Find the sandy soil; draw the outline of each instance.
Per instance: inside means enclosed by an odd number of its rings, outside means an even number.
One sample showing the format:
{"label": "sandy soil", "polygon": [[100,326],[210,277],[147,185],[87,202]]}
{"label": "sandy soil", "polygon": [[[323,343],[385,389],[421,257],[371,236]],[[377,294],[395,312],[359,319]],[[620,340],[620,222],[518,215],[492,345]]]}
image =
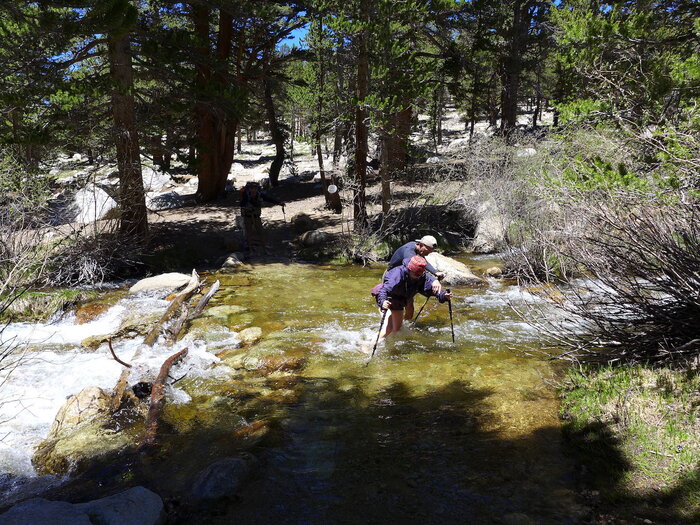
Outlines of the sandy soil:
{"label": "sandy soil", "polygon": [[[244,152],[235,159],[230,178],[235,188],[216,202],[204,204],[196,203],[194,193],[185,194],[183,207],[148,213],[153,242],[152,251],[195,251],[200,264],[207,266],[217,266],[225,256],[242,249],[244,236],[238,204],[239,190],[246,182],[264,177],[271,161],[268,154],[274,147],[263,142],[245,147]],[[290,258],[293,254],[292,241],[300,234],[292,228],[291,219],[301,212],[309,215],[322,230],[337,233],[347,229],[347,212],[336,214],[325,208],[325,202],[320,184],[311,180],[301,180],[285,170],[277,187],[268,189],[268,194],[285,203],[285,207],[266,204],[261,213],[272,258]],[[308,152],[297,159],[297,174],[308,176],[318,173],[318,166]]]}

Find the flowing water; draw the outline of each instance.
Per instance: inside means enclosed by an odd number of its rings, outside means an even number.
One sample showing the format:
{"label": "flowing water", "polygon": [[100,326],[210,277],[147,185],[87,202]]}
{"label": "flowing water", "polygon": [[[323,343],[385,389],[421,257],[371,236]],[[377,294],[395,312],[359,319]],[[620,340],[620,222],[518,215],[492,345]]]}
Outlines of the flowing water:
{"label": "flowing water", "polygon": [[[144,369],[156,369],[166,356],[187,345],[191,354],[171,375],[186,376],[169,390],[159,453],[137,468],[95,471],[105,486],[142,482],[172,502],[183,496],[193,476],[208,464],[246,449],[257,458],[253,471],[236,498],[179,514],[181,522],[286,524],[375,523],[578,523],[584,511],[575,500],[573,466],[563,446],[557,414],[558,403],[550,381],[557,373],[549,363],[517,356],[518,351],[537,346],[540,335],[513,312],[508,303],[522,301],[521,290],[510,284],[493,281],[481,288],[453,287],[454,342],[448,307],[431,298],[414,327],[405,329],[382,345],[370,362],[361,345],[373,344],[380,318],[368,292],[381,279],[382,269],[294,264],[266,264],[239,273],[206,276],[208,281],[221,280],[221,290],[175,348],[158,347],[135,362]],[[91,323],[78,326],[68,317],[51,327],[35,325],[29,365],[11,375],[2,394],[16,400],[13,419],[2,427],[7,437],[0,444],[0,468],[22,478],[11,487],[32,485],[31,450],[45,434],[64,397],[90,385],[112,388],[121,369],[103,347],[94,352],[79,350],[78,343],[85,335],[115,330],[126,312],[163,312],[167,303],[156,298],[117,298],[114,306]],[[240,346],[237,333],[250,326],[262,327],[263,339],[253,346]],[[127,361],[138,346],[138,340],[120,342],[114,350]],[[29,325],[13,325],[7,333],[27,337]],[[477,269],[493,265],[493,259],[466,260]],[[6,403],[2,420],[13,414]],[[416,312],[425,299],[416,297]]]}

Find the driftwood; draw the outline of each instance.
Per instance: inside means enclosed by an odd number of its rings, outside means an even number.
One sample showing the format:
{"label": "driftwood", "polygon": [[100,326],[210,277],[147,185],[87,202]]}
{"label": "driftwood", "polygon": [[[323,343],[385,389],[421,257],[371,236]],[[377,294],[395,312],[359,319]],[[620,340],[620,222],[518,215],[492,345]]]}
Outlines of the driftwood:
{"label": "driftwood", "polygon": [[182,303],[180,314],[177,319],[167,331],[166,343],[169,347],[176,341],[178,336],[186,322],[191,321],[199,315],[213,295],[218,291],[220,284],[218,279],[210,288],[206,294],[201,298],[192,313],[189,313],[189,308],[186,304]]}
{"label": "driftwood", "polygon": [[118,358],[112,346],[112,342],[111,337],[108,341],[108,346],[111,353],[113,357],[117,362],[121,364],[127,368],[131,368],[133,366],[132,365],[125,362]]}
{"label": "driftwood", "polygon": [[180,309],[182,305],[186,303],[198,289],[200,285],[199,278],[197,272],[193,270],[191,279],[187,286],[175,297],[166,311],[156,325],[146,337],[144,340],[144,344],[148,346],[153,346],[164,326]]}
{"label": "driftwood", "polygon": [[[146,338],[143,345],[137,350],[133,358],[137,358],[144,346],[152,346],[155,342],[166,324],[179,312],[178,318],[166,332],[166,342],[169,346],[176,340],[186,322],[190,321],[200,315],[206,305],[220,287],[220,282],[216,281],[199,301],[190,314],[187,302],[199,289],[201,284],[197,273],[193,270],[191,279],[187,286],[174,299],[158,323],[151,331]],[[162,410],[165,404],[164,389],[171,367],[187,355],[188,350],[184,349],[165,360],[161,367],[158,375],[152,386],[149,407],[146,419],[144,435],[140,444],[140,448],[148,447],[156,444],[158,424]],[[115,387],[111,404],[112,411],[115,412],[121,408],[128,386],[132,365],[120,359],[116,354],[112,346],[110,338],[108,345],[113,358],[119,363],[125,367]]]}
{"label": "driftwood", "polygon": [[181,351],[171,356],[165,360],[155,381],[152,387],[149,409],[146,420],[144,435],[139,448],[149,447],[156,444],[157,430],[161,412],[165,404],[164,387],[165,381],[169,374],[171,367],[177,363],[178,361],[186,356],[188,349],[186,348]]}
{"label": "driftwood", "polygon": [[208,292],[202,297],[193,311],[188,317],[188,320],[191,320],[195,318],[200,315],[206,305],[214,294],[219,290],[220,286],[220,282],[217,280],[210,288]]}
{"label": "driftwood", "polygon": [[129,368],[123,370],[118,381],[116,385],[112,396],[110,409],[113,413],[117,411],[121,408],[123,401],[128,385],[128,381],[131,371]]}

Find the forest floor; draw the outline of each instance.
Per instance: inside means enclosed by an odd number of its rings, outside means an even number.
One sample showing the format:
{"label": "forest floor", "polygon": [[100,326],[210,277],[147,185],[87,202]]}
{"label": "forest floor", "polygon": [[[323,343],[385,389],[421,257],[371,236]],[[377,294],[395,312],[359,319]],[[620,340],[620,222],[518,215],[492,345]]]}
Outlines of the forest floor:
{"label": "forest floor", "polygon": [[[204,204],[196,202],[194,194],[187,195],[182,207],[148,213],[152,242],[151,249],[166,259],[161,261],[166,266],[169,261],[199,265],[208,268],[221,265],[222,259],[234,252],[242,251],[245,236],[240,218],[239,190],[251,177],[240,178],[236,177],[234,191],[228,191],[224,197],[214,202]],[[319,184],[311,181],[290,180],[285,179],[276,187],[268,191],[269,195],[285,203],[285,208],[266,204],[261,213],[271,255],[275,258],[290,258],[293,254],[291,242],[297,234],[292,227],[290,219],[301,212],[307,214],[325,230],[340,231],[340,217],[324,207],[325,201]]]}
{"label": "forest floor", "polygon": [[[236,153],[229,177],[234,186],[223,198],[208,204],[197,203],[194,194],[196,188],[189,173],[190,183],[180,189],[188,188],[192,193],[184,195],[183,205],[176,208],[151,212],[149,216],[155,269],[178,265],[185,271],[188,265],[212,269],[219,266],[229,254],[242,251],[244,238],[238,203],[240,189],[249,181],[258,181],[266,176],[275,151],[274,145],[264,136],[262,140],[243,142],[241,153]],[[294,148],[294,161],[293,174],[287,163],[282,169],[278,186],[268,190],[269,195],[285,203],[285,209],[265,203],[262,214],[270,254],[257,260],[289,259],[295,251],[292,243],[299,235],[290,222],[295,215],[303,213],[309,216],[317,229],[337,236],[352,230],[352,193],[348,190],[340,190],[344,211],[339,215],[326,208],[322,189],[318,179],[319,168],[318,161],[309,144],[296,141]],[[469,139],[464,123],[456,110],[451,108],[446,111],[442,124],[443,144],[437,148],[440,156],[432,160],[444,160],[454,153]],[[381,210],[379,173],[368,168],[367,204],[370,215]],[[427,183],[413,183],[409,185],[392,182],[392,196],[394,205],[401,206],[402,200],[413,198],[417,192],[427,188]],[[411,143],[431,156],[436,146],[426,139],[427,116],[419,116],[419,129],[411,138]],[[324,164],[327,177],[344,169],[344,164],[332,167],[330,151],[325,151]],[[481,122],[476,125],[476,133],[485,136],[490,134],[487,123]]]}
{"label": "forest floor", "polygon": [[[236,175],[233,190],[229,190],[223,198],[211,203],[197,203],[194,194],[187,195],[182,207],[148,213],[152,241],[151,248],[158,262],[157,267],[166,266],[171,262],[194,265],[207,269],[219,266],[229,254],[243,251],[245,237],[240,216],[239,191],[248,180],[256,180],[250,174]],[[264,258],[256,254],[256,260],[275,260],[292,258],[295,252],[293,242],[300,234],[293,226],[291,219],[302,213],[310,217],[317,229],[337,235],[349,229],[347,209],[337,215],[325,207],[325,200],[320,183],[294,177],[281,180],[277,187],[268,189],[267,194],[286,204],[283,208],[266,202],[261,213],[269,252]],[[253,166],[260,169],[268,166],[268,161]]]}

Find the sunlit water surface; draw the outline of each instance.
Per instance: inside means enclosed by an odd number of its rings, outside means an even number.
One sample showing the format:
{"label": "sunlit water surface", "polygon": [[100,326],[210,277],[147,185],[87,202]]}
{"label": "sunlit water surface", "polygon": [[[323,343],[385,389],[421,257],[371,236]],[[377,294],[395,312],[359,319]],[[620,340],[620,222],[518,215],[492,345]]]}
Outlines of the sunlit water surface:
{"label": "sunlit water surface", "polygon": [[[454,287],[453,312],[454,344],[448,307],[431,298],[414,327],[408,327],[379,349],[371,362],[361,347],[374,344],[380,318],[368,291],[381,279],[382,269],[270,263],[245,272],[207,276],[207,281],[221,280],[221,288],[184,340],[171,349],[160,345],[134,361],[143,371],[157,369],[164,358],[186,345],[192,354],[172,375],[187,377],[170,389],[163,440],[164,462],[147,477],[151,487],[165,497],[181,494],[190,476],[211,462],[236,453],[240,431],[260,425],[273,430],[251,450],[258,460],[252,475],[236,499],[211,507],[198,518],[203,523],[578,523],[582,512],[574,497],[572,467],[562,446],[555,393],[550,385],[557,372],[548,363],[519,356],[524,350],[538,346],[541,335],[516,315],[508,303],[522,303],[523,295],[517,287],[493,280],[481,288]],[[0,468],[31,480],[31,449],[43,438],[64,398],[90,384],[112,389],[121,370],[104,346],[93,352],[79,349],[85,336],[115,330],[127,312],[164,311],[167,302],[146,297],[120,300],[100,318],[81,326],[68,317],[51,326],[12,325],[2,336],[31,337],[30,360],[8,378],[2,395],[13,401],[2,406],[4,440],[0,444]],[[252,325],[263,329],[263,340],[251,347],[240,347],[237,333]],[[114,348],[125,361],[133,357],[141,341],[120,341]],[[271,374],[260,371],[268,360],[290,364]],[[493,265],[491,257],[465,260],[478,269]],[[416,297],[416,312],[425,299]]]}

